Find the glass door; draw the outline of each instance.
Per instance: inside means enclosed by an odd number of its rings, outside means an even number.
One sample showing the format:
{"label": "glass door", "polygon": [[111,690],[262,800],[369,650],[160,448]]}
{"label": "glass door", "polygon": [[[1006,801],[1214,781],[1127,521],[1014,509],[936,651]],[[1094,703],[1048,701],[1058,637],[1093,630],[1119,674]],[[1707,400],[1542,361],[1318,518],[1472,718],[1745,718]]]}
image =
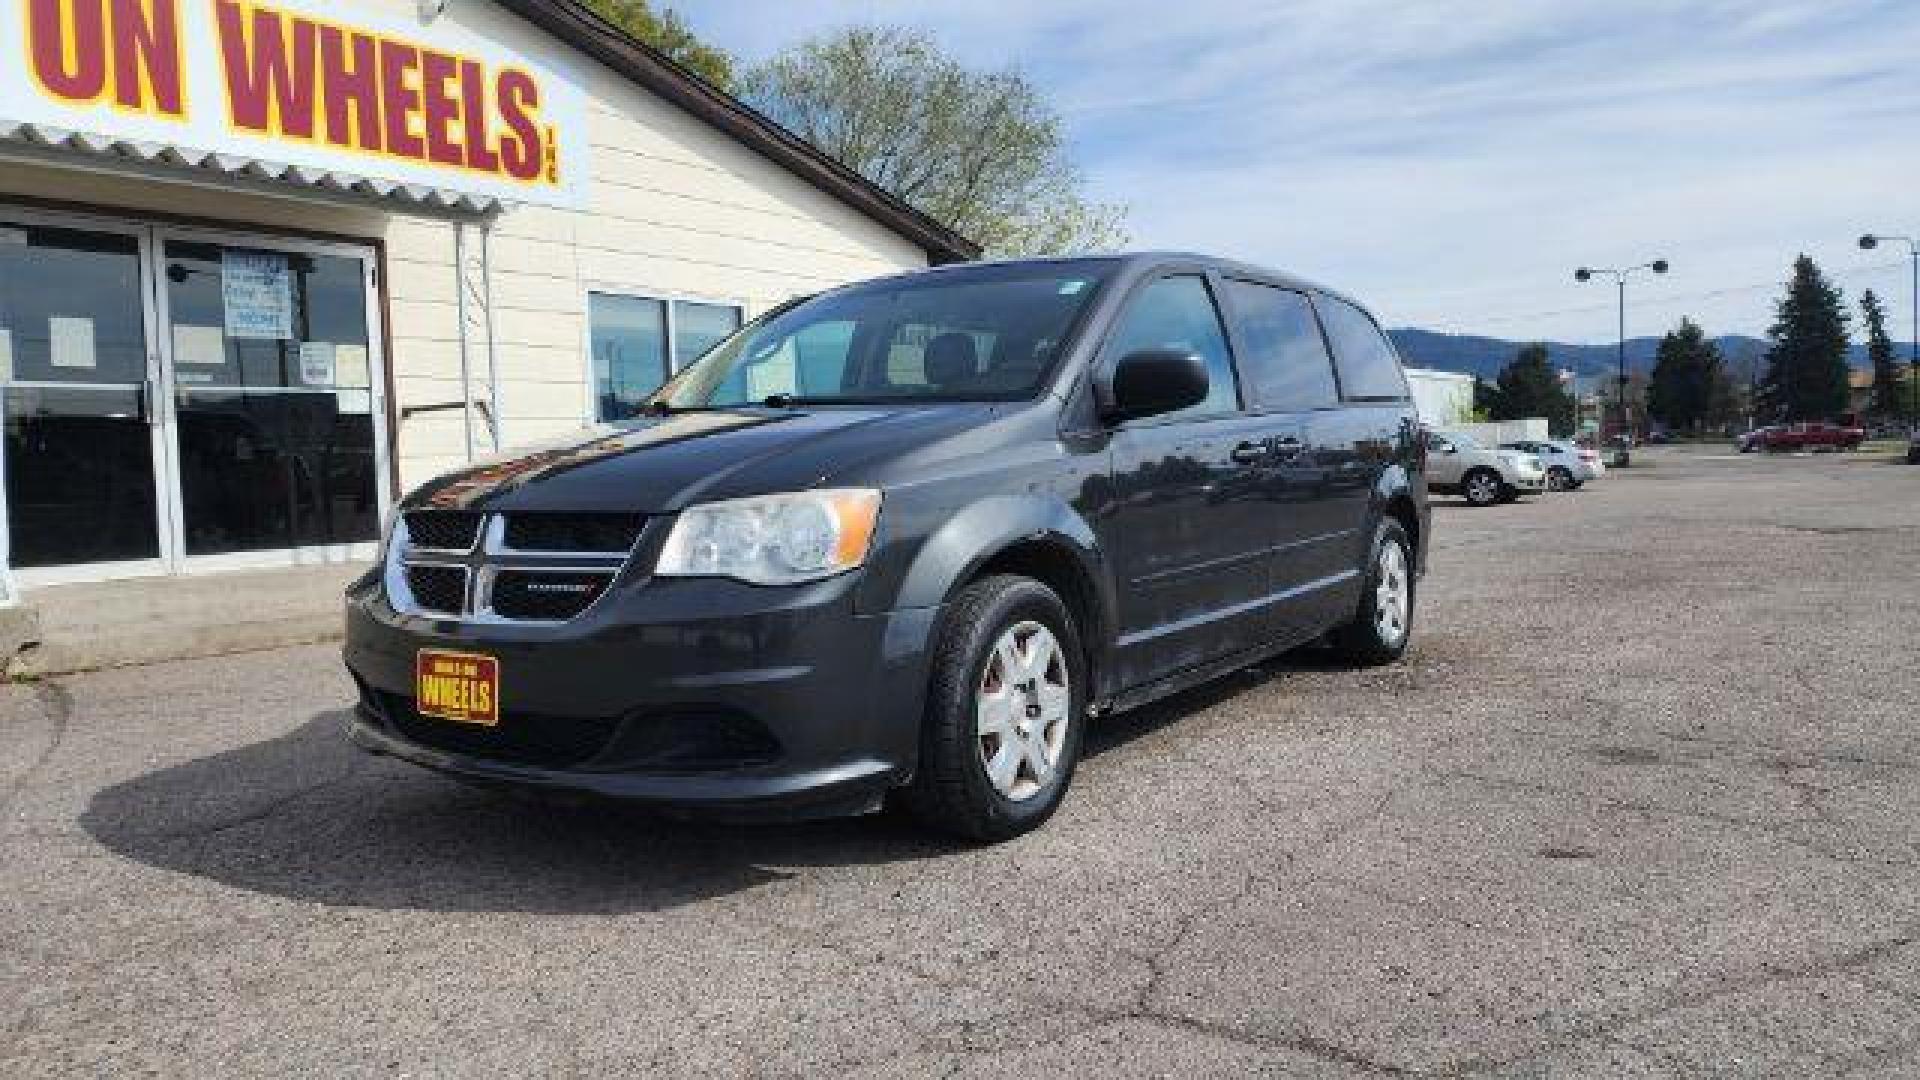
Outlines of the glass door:
{"label": "glass door", "polygon": [[165,571],[167,550],[160,480],[164,448],[155,412],[153,326],[143,274],[147,245],[146,231],[130,227],[120,231],[0,209],[0,409],[4,416],[5,515],[11,564],[26,585]]}
{"label": "glass door", "polygon": [[384,418],[380,405],[371,258],[361,249],[289,245],[162,231],[155,250],[166,361],[162,386],[167,400],[179,554],[186,564],[327,561],[373,555],[383,510]]}

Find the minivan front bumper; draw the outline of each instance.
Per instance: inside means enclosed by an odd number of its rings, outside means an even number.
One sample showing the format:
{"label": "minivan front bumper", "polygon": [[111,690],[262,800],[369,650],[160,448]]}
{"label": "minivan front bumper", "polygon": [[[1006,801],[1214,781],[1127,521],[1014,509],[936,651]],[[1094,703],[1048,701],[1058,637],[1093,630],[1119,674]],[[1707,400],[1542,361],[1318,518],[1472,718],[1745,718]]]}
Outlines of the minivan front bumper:
{"label": "minivan front bumper", "polygon": [[[720,579],[647,580],[615,590],[577,620],[559,625],[465,622],[396,612],[376,578],[349,590],[344,658],[361,691],[349,733],[356,745],[471,781],[721,813],[807,817],[861,812],[913,774],[927,677],[927,648],[939,608],[911,609],[881,614],[856,613],[852,575],[806,586],[765,588]],[[500,721],[488,729],[421,716],[414,706],[416,656],[423,648],[482,654],[498,661]]]}

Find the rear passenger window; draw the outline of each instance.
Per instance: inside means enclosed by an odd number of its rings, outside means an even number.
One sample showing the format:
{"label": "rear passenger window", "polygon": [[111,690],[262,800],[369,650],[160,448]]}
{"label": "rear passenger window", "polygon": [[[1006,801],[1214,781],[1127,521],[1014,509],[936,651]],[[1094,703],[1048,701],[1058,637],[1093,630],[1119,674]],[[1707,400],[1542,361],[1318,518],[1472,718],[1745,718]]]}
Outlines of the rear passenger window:
{"label": "rear passenger window", "polygon": [[1205,279],[1194,274],[1160,278],[1137,295],[1117,325],[1106,349],[1110,362],[1137,351],[1152,349],[1180,349],[1199,355],[1208,367],[1210,392],[1205,400],[1180,412],[1165,414],[1169,418],[1184,418],[1236,411],[1239,404],[1234,371],[1223,326]]}
{"label": "rear passenger window", "polygon": [[1383,400],[1398,401],[1408,399],[1408,390],[1397,357],[1390,344],[1370,317],[1352,305],[1330,297],[1318,296],[1315,301],[1332,343],[1343,395],[1349,400]]}
{"label": "rear passenger window", "polygon": [[1294,291],[1251,282],[1229,280],[1227,287],[1236,326],[1245,349],[1240,369],[1247,378],[1249,399],[1264,408],[1291,411],[1305,411],[1336,405],[1339,399],[1332,364],[1312,308],[1305,296]]}

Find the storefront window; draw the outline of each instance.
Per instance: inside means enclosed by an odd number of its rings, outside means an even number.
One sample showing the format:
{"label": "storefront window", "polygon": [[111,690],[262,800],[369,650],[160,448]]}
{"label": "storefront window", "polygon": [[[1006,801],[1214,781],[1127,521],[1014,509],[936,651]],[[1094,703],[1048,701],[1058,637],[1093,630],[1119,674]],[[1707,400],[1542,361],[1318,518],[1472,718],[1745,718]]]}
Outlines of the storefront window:
{"label": "storefront window", "polygon": [[742,320],[739,307],[677,300],[673,301],[607,293],[591,294],[589,312],[598,419],[612,423],[635,415],[649,397],[668,377],[738,329]]}
{"label": "storefront window", "polygon": [[364,265],[360,259],[321,254],[253,250],[170,240],[165,247],[167,306],[175,381],[185,553],[193,555],[364,542],[378,537],[377,474]]}

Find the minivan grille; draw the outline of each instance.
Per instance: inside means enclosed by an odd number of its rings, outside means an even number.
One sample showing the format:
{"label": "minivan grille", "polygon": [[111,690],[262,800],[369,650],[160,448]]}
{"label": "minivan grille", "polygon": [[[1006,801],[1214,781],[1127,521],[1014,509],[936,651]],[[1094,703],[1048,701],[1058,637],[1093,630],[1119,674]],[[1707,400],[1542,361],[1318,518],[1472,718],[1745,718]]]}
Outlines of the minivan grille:
{"label": "minivan grille", "polygon": [[403,512],[404,529],[396,526],[386,569],[389,592],[397,609],[418,614],[480,622],[564,622],[581,616],[618,581],[645,527],[645,515],[598,513],[492,513],[424,508]]}
{"label": "minivan grille", "polygon": [[427,564],[406,566],[406,582],[415,602],[422,610],[442,614],[459,614],[465,610],[467,572],[464,567]]}
{"label": "minivan grille", "polygon": [[540,513],[507,514],[505,521],[505,545],[517,551],[624,554],[633,548],[645,520],[644,515],[587,513],[577,514]]}
{"label": "minivan grille", "polygon": [[408,537],[412,546],[417,548],[464,552],[473,549],[480,528],[481,516],[478,512],[432,509],[410,511],[404,515]]}
{"label": "minivan grille", "polygon": [[517,569],[501,569],[493,578],[491,593],[491,607],[495,615],[503,618],[528,621],[564,621],[576,617],[600,597],[615,578],[614,572],[554,572]]}

